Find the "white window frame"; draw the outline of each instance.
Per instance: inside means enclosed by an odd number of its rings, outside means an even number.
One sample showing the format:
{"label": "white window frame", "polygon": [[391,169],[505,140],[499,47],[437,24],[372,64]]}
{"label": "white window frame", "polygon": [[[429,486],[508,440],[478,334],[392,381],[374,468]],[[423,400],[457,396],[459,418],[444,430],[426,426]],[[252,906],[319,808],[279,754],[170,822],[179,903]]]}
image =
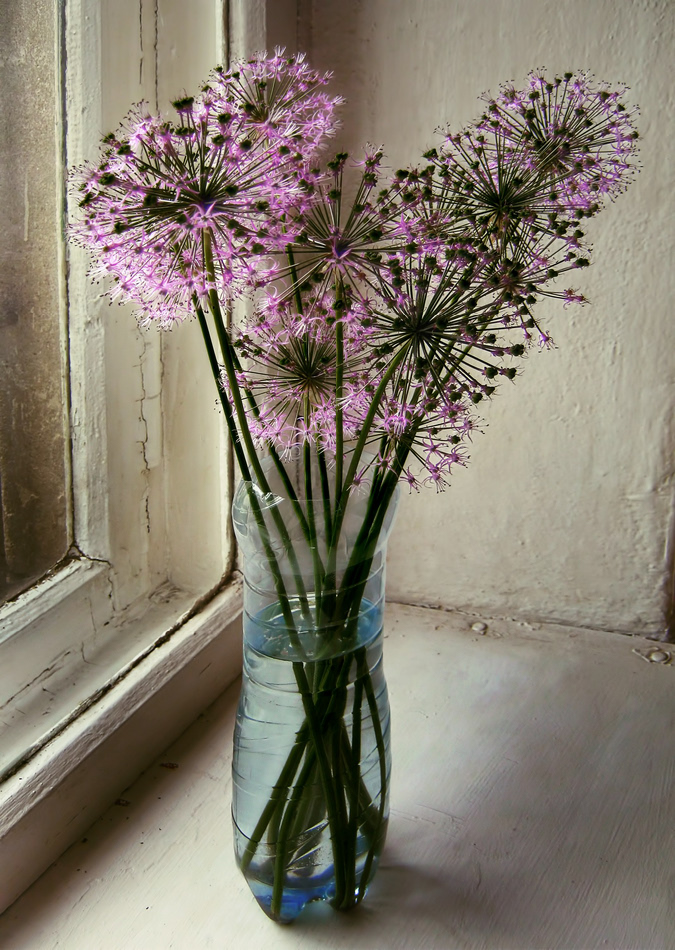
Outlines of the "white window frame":
{"label": "white window frame", "polygon": [[[227,500],[220,507],[219,533],[224,574],[205,590],[201,579],[208,576],[192,548],[213,525],[209,504],[197,511],[198,521],[186,524],[180,513],[180,485],[172,487],[165,461],[177,439],[159,402],[175,398],[176,377],[190,356],[155,333],[143,333],[116,317],[112,331],[110,309],[88,279],[86,254],[65,250],[62,313],[70,417],[73,545],[68,561],[31,589],[0,608],[0,644],[21,695],[32,688],[31,715],[40,717],[40,692],[58,666],[61,686],[112,649],[110,668],[72,708],[64,710],[17,753],[5,769],[0,786],[0,913],[116,798],[135,776],[235,678],[240,668],[240,584],[232,572],[234,552]],[[222,60],[266,48],[266,0],[193,0],[188,18],[183,0],[63,0],[59,31],[65,56],[64,153],[67,166],[96,156],[101,134],[116,125],[102,114],[111,64],[124,62],[131,12],[135,17],[147,75],[151,69],[157,96],[158,23],[173,33],[166,42],[168,60],[180,46],[202,41],[198,33],[213,12],[211,25]],[[222,437],[210,477],[211,488],[231,495],[233,472],[226,440]],[[111,459],[127,451],[142,457],[142,471],[130,485],[128,473],[116,471]],[[149,528],[151,511],[169,512],[155,538]],[[283,7],[297,18],[296,0],[276,0],[275,20]],[[123,423],[110,418],[111,391],[122,407]],[[103,21],[113,7],[120,21],[104,36]],[[128,410],[134,388],[139,393],[135,418]],[[169,556],[165,565],[156,549],[163,544]],[[216,417],[214,390],[206,389],[210,400]],[[208,421],[204,436],[213,436],[213,421]],[[173,465],[180,484],[180,463]],[[214,385],[205,377],[201,387]]]}

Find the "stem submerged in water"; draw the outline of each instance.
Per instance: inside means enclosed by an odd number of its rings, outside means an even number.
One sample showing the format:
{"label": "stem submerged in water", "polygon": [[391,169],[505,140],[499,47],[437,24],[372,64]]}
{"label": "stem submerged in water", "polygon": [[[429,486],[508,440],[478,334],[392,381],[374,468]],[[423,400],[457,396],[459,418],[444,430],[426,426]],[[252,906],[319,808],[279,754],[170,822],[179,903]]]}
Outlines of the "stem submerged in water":
{"label": "stem submerged in water", "polygon": [[[339,909],[349,909],[362,899],[384,843],[389,774],[388,707],[380,660],[383,595],[383,577],[379,564],[372,580],[380,588],[371,601],[363,600],[387,507],[374,508],[375,522],[363,526],[346,566],[336,562],[344,576],[336,592],[334,576],[330,592],[325,569],[316,583],[316,561],[308,559],[312,576],[322,595],[315,599],[316,615],[310,632],[300,617],[298,623],[306,653],[303,660],[288,652],[285,660],[291,660],[296,700],[290,700],[285,686],[281,710],[291,701],[301,716],[294,722],[289,751],[250,829],[238,829],[240,864],[265,911],[276,920],[288,920],[303,888],[307,888],[308,900],[323,897]],[[280,664],[281,660],[260,655],[266,641],[256,629],[256,616],[247,612],[247,645],[255,643],[256,678],[264,677],[265,663]],[[240,757],[246,754],[248,722],[240,722]],[[263,701],[274,711],[274,697],[268,692]],[[319,892],[311,891],[310,882],[323,879]],[[279,739],[274,715],[268,731]],[[318,526],[315,520],[309,535],[316,542]],[[239,792],[235,783],[235,820]],[[268,897],[259,897],[261,885]]]}

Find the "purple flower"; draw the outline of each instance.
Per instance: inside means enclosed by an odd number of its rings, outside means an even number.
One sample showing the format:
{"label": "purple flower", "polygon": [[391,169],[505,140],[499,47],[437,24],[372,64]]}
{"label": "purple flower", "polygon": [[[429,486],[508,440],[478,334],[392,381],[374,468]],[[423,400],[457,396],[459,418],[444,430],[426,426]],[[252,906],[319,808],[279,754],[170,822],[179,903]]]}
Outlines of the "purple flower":
{"label": "purple flower", "polygon": [[228,107],[245,116],[249,125],[257,128],[260,134],[269,141],[275,141],[295,152],[300,151],[305,161],[322,146],[325,138],[334,135],[337,125],[334,115],[335,107],[343,102],[342,97],[330,97],[321,90],[330,80],[332,73],[320,73],[309,66],[304,54],[286,55],[283,49],[277,48],[273,56],[269,57],[262,53],[245,62],[237,64],[228,71],[217,71],[213,83],[214,89],[220,92]]}
{"label": "purple flower", "polygon": [[[330,451],[335,450],[338,402],[341,412],[345,438],[352,438],[357,432],[367,412],[367,401],[357,397],[366,382],[360,357],[369,330],[364,326],[363,302],[359,299],[340,301],[343,305],[336,309],[335,296],[304,292],[299,312],[293,300],[269,294],[234,342],[240,358],[239,383],[253,399],[255,408],[249,403],[248,422],[251,433],[258,444],[270,442],[287,451],[309,439]],[[338,351],[335,330],[338,321],[342,328],[341,362],[343,397],[338,401],[336,387]]]}
{"label": "purple flower", "polygon": [[[363,161],[348,166],[348,153],[339,153],[328,163],[326,175],[318,181],[315,198],[304,216],[302,231],[294,241],[292,250],[296,269],[285,272],[291,281],[314,282],[324,290],[347,283],[361,287],[378,282],[382,255],[403,246],[409,238],[410,223],[403,214],[408,198],[417,200],[401,180],[397,181],[387,188],[380,188],[379,169],[382,159],[382,151],[368,146]],[[360,176],[352,201],[345,201],[343,182],[345,171],[350,172],[358,167]]]}
{"label": "purple flower", "polygon": [[613,89],[605,84],[595,84],[586,73],[566,73],[551,80],[541,73],[532,72],[529,76],[528,89],[517,92],[511,87],[505,87],[496,99],[487,98],[488,110],[478,126],[483,135],[494,137],[537,178],[543,178],[549,186],[548,204],[561,212],[586,215],[597,213],[605,196],[613,197],[627,186],[636,168],[635,159],[638,135],[634,126],[635,110],[629,111],[620,100],[627,88]]}
{"label": "purple flower", "polygon": [[[329,76],[312,70],[301,55],[287,56],[279,50],[215,72],[196,98],[185,96],[173,102],[177,118],[169,123],[137,106],[117,132],[105,137],[100,160],[80,169],[76,194],[82,216],[71,232],[96,255],[93,277],[113,276],[112,298],[135,302],[143,322],[167,326],[197,311],[236,448],[274,446],[287,454],[310,442],[327,452],[341,452],[352,439],[358,447],[349,468],[352,487],[371,472],[374,484],[400,477],[416,492],[422,483],[443,491],[456,467],[466,465],[466,446],[477,424],[475,406],[493,395],[500,380],[516,378],[516,362],[533,346],[552,347],[551,335],[536,320],[534,306],[543,296],[561,299],[565,307],[586,301],[572,286],[560,291],[556,279],[591,262],[583,225],[626,186],[636,169],[635,113],[621,102],[625,89],[595,83],[583,72],[550,79],[532,72],[524,89],[506,86],[487,103],[479,120],[459,134],[448,134],[441,149],[429,149],[419,167],[398,169],[387,183],[381,179],[382,150],[369,146],[358,164],[341,151],[320,169],[317,150],[334,131],[336,99],[324,91]],[[254,316],[233,333],[226,328],[221,304],[244,293],[254,297]],[[210,310],[223,362],[221,369],[205,311]],[[362,467],[366,447],[373,459]]]}
{"label": "purple flower", "polygon": [[[307,166],[322,138],[332,130],[334,101],[317,91],[327,79],[306,69],[299,59],[281,60],[278,53],[271,60],[259,59],[230,73],[218,73],[197,98],[185,97],[174,102],[178,118],[174,123],[149,115],[141,104],[118,130],[104,138],[101,159],[78,170],[76,193],[82,215],[71,233],[98,258],[92,276],[111,275],[116,284],[110,296],[135,303],[143,321],[167,326],[194,313],[195,302],[205,300],[213,285],[222,299],[266,284],[278,271],[267,255],[283,246],[298,233],[296,219],[311,199],[313,176]],[[269,107],[266,122],[247,108],[257,89]],[[205,255],[207,243],[213,259],[213,278]]]}

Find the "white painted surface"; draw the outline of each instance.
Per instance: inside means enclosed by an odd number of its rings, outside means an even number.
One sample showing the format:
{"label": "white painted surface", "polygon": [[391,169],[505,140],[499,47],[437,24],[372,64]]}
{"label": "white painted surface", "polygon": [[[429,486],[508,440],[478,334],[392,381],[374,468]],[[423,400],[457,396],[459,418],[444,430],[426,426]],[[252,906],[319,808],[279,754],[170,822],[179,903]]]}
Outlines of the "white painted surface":
{"label": "white painted surface", "polygon": [[[235,582],[193,616],[190,610],[176,623],[177,629],[167,629],[167,615],[175,617],[176,604],[154,604],[135,631],[132,625],[124,631],[137,650],[128,662],[106,663],[93,656],[91,678],[79,686],[81,703],[70,710],[78,695],[66,688],[66,703],[48,744],[0,784],[0,910],[4,910],[57,858],[116,797],[121,787],[133,780],[160,749],[183,731],[205,707],[237,676],[241,667],[241,586]],[[20,732],[17,741],[18,751],[29,748],[32,736]],[[101,671],[113,667],[117,674],[106,681]]]}
{"label": "white painted surface", "polygon": [[421,152],[435,142],[434,129],[449,123],[455,131],[481,113],[476,97],[510,79],[522,85],[530,68],[589,69],[600,79],[629,83],[632,100],[640,104],[643,170],[634,186],[588,228],[596,248],[595,264],[579,281],[593,306],[565,311],[553,305],[546,316],[559,350],[531,356],[515,386],[505,384],[485,413],[486,433],[475,437],[469,467],[457,473],[447,494],[404,498],[390,548],[389,595],[406,601],[482,607],[507,616],[552,619],[609,629],[650,632],[663,629],[673,563],[666,547],[675,536],[673,509],[675,395],[672,246],[675,240],[675,185],[672,63],[675,44],[675,4],[669,0],[414,0],[314,0],[311,55],[316,66],[335,70],[335,89],[347,97],[339,142],[356,154],[366,141],[383,145],[392,168],[420,161]]}
{"label": "white painted surface", "polygon": [[[114,806],[0,919],[0,945],[7,950],[174,950],[298,948],[367,948],[395,950],[632,948],[667,950],[675,945],[675,920],[672,914],[675,823],[673,733],[675,667],[648,663],[632,651],[657,648],[654,642],[568,628],[498,622],[472,615],[393,606],[388,612],[385,663],[392,701],[394,772],[390,831],[381,869],[364,906],[348,915],[313,907],[290,928],[280,928],[264,918],[233,865],[230,825],[230,746],[237,687],[230,689],[120,798],[127,803]],[[471,628],[483,620],[485,633]]]}
{"label": "white painted surface", "polygon": [[[161,344],[164,436],[169,465],[165,482],[166,508],[163,514],[166,520],[169,577],[176,586],[200,593],[217,583],[233,553],[233,537],[230,525],[227,479],[229,444],[215,386],[197,321],[189,320],[166,334],[152,328],[143,335]],[[223,60],[225,41],[223,26],[226,17],[224,0],[191,0],[189,17],[185,15],[185,4],[174,0],[158,0],[157,71],[158,109],[165,114],[178,96],[195,92],[207,81],[210,71]]]}

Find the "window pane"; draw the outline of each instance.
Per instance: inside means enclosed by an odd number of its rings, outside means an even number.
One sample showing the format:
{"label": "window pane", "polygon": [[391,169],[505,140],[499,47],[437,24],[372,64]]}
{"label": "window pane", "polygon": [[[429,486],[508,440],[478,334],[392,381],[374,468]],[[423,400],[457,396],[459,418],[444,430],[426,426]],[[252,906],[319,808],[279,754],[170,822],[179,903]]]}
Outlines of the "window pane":
{"label": "window pane", "polygon": [[61,176],[58,126],[59,98],[57,5],[38,0],[0,0],[0,84],[4,94],[0,134],[0,200],[3,211],[3,226],[0,232],[0,495],[2,514],[0,521],[0,601],[12,595],[63,557],[68,547],[66,473],[66,446],[60,294],[61,290]]}

